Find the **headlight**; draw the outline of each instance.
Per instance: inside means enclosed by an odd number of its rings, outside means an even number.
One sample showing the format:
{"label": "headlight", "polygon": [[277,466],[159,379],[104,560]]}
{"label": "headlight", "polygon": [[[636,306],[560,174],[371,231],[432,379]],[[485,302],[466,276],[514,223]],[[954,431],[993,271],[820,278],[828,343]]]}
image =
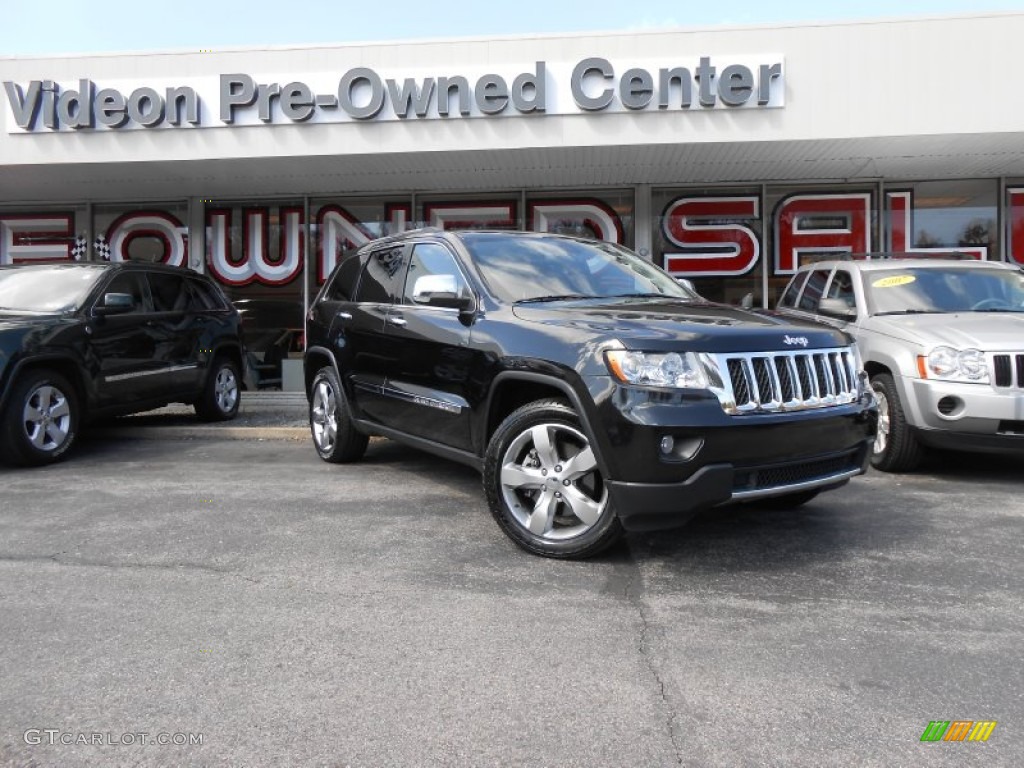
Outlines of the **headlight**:
{"label": "headlight", "polygon": [[621,350],[605,352],[607,365],[617,380],[628,384],[691,389],[706,389],[709,385],[708,378],[702,364],[694,353],[649,353]]}
{"label": "headlight", "polygon": [[984,353],[976,349],[959,350],[949,347],[937,347],[931,351],[925,359],[926,363],[923,367],[927,378],[958,380],[981,383],[989,383],[989,376]]}

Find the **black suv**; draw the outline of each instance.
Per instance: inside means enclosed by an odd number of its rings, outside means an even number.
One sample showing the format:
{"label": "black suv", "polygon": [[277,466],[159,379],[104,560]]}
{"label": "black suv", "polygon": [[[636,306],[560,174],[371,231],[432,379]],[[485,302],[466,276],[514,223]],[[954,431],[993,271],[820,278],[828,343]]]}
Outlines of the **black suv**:
{"label": "black suv", "polygon": [[212,281],[188,269],[136,263],[65,263],[0,267],[0,456],[19,464],[44,464],[62,457],[72,446],[81,423],[94,418],[143,411],[173,402],[192,403],[199,417],[210,421],[231,419],[237,414],[240,398],[243,349],[239,315]]}
{"label": "black suv", "polygon": [[826,326],[759,315],[706,301],[639,256],[618,245],[543,233],[420,230],[372,242],[339,264],[318,295],[308,315],[305,375],[313,441],[321,458],[336,463],[361,457],[369,435],[383,435],[479,468],[491,511],[505,532],[525,550],[552,557],[585,557],[606,548],[625,530],[648,530],[679,525],[701,510],[732,501],[759,499],[772,506],[795,506],[864,472],[878,415],[850,337]]}

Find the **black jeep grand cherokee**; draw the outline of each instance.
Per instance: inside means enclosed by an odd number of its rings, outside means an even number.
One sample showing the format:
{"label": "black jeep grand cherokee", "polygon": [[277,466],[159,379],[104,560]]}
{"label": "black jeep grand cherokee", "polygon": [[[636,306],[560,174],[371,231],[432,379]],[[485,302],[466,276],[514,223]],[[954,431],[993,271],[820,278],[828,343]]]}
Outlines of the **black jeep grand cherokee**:
{"label": "black jeep grand cherokee", "polygon": [[243,352],[239,315],[212,281],[190,270],[166,265],[127,263],[67,263],[0,267],[0,459],[21,464],[43,464],[62,458],[74,443],[80,424],[94,418],[142,411],[172,402],[192,403],[200,418],[210,421],[232,419],[239,409]]}
{"label": "black jeep grand cherokee", "polygon": [[373,242],[340,263],[318,295],[309,313],[305,376],[314,446],[325,461],[344,462],[361,458],[369,435],[383,435],[479,468],[492,514],[507,534],[525,550],[551,557],[586,557],[607,548],[623,531],[675,527],[702,510],[731,501],[762,499],[773,506],[795,506],[864,472],[876,425],[876,411],[850,338],[832,328],[778,319],[708,302],[622,246],[542,233],[419,230]]}

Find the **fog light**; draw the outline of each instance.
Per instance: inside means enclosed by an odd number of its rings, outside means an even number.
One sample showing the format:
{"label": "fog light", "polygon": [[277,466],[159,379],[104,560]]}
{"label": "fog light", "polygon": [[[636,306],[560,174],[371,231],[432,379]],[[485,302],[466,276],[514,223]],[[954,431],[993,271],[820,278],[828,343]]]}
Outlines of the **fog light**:
{"label": "fog light", "polygon": [[671,436],[662,436],[660,443],[660,449],[663,455],[667,455],[673,452],[675,444],[674,438]]}

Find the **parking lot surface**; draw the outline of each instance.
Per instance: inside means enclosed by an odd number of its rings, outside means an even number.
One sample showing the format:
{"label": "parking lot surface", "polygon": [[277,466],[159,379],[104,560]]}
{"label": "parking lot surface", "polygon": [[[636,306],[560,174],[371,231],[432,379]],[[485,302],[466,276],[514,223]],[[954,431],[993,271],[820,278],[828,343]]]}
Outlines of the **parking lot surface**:
{"label": "parking lot surface", "polygon": [[[373,441],[364,463],[327,466],[306,440],[114,439],[87,435],[68,462],[37,470],[0,469],[0,765],[649,766],[703,765],[1012,766],[1024,764],[1024,500],[1024,461],[986,457],[944,457],[914,475],[870,474],[793,512],[770,512],[751,506],[718,511],[676,531],[631,536],[605,556],[581,563],[540,559],[517,550],[490,519],[475,472],[385,441]],[[921,742],[930,721],[998,721],[987,742]]]}

